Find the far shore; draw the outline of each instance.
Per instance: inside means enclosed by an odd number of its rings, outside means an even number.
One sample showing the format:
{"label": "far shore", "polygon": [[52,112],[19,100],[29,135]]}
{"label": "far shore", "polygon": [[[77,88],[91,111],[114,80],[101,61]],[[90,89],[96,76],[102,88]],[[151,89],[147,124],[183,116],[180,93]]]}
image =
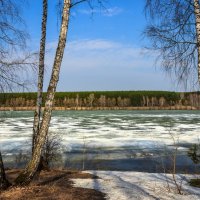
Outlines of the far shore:
{"label": "far shore", "polygon": [[[53,110],[60,111],[65,111],[75,110],[79,111],[100,110],[200,110],[200,107],[188,106],[184,106],[179,105],[175,106],[165,106],[161,107],[157,106],[147,107],[53,107]],[[12,106],[14,107],[0,107],[0,111],[34,111],[35,109],[35,107],[16,107]],[[44,110],[44,106],[42,109]]]}

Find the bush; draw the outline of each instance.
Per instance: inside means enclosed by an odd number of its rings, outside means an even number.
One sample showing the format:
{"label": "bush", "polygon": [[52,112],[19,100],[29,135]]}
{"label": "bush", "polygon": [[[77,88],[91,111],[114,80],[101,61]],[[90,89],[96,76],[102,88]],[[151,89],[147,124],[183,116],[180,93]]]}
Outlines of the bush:
{"label": "bush", "polygon": [[53,132],[49,132],[48,136],[47,136],[45,144],[43,148],[43,155],[42,153],[44,165],[48,168],[50,168],[50,166],[53,162],[57,162],[61,160],[62,160],[62,143],[61,145],[62,137],[61,138],[60,134]]}
{"label": "bush", "polygon": [[189,149],[188,154],[189,158],[190,157],[194,164],[199,164],[200,162],[200,145],[199,144],[195,144]]}

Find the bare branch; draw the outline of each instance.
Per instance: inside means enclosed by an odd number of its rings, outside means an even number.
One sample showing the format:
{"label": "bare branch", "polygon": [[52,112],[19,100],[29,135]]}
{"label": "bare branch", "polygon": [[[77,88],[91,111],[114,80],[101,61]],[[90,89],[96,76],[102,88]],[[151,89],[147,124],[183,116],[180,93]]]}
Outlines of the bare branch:
{"label": "bare branch", "polygon": [[197,40],[195,24],[195,18],[194,5],[192,0],[146,0],[145,13],[150,25],[147,26],[143,34],[151,41],[151,43],[148,48],[154,50],[158,53],[158,60],[161,65],[163,69],[170,73],[174,73],[179,81],[186,81],[190,78],[195,74],[196,80],[197,78]]}
{"label": "bare branch", "polygon": [[0,92],[9,90],[13,91],[15,87],[19,86],[24,89],[27,89],[28,81],[27,76],[30,72],[30,69],[36,68],[37,62],[36,64],[35,59],[36,53],[23,53],[26,55],[21,56],[17,56],[17,52],[25,52],[26,46],[26,42],[29,37],[25,30],[25,24],[23,20],[20,15],[21,6],[24,5],[24,0],[5,0],[0,2]]}

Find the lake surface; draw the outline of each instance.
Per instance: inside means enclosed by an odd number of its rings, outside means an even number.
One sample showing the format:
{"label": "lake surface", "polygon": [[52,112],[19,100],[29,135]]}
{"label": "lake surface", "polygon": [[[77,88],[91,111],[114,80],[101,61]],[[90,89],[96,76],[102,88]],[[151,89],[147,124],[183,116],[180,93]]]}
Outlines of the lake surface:
{"label": "lake surface", "polygon": [[[134,169],[134,160],[143,160],[145,166],[148,159],[153,159],[165,155],[169,152],[174,150],[174,146],[178,146],[179,157],[186,155],[189,147],[193,144],[198,142],[200,135],[200,111],[152,111],[147,111],[54,111],[49,131],[58,134],[62,140],[62,165],[71,167],[76,166],[81,166],[89,169],[95,166],[100,169],[105,168],[105,166],[118,169],[131,170],[131,165]],[[17,111],[10,111],[8,112],[0,112],[0,148],[8,164],[14,162],[14,158],[20,151],[25,154],[31,150],[31,143],[33,116],[33,112]],[[191,164],[187,158],[185,161]],[[101,162],[105,164],[102,166]]]}

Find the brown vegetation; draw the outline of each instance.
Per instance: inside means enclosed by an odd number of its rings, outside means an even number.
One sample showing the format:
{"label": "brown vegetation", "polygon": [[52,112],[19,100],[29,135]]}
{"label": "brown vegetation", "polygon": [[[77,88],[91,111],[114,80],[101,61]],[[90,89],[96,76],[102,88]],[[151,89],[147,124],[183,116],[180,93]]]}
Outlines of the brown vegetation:
{"label": "brown vegetation", "polygon": [[[73,110],[85,111],[90,110],[196,110],[200,108],[198,107],[199,108],[192,106],[180,106],[176,105],[178,106],[169,106],[161,107],[157,106],[151,107],[117,107],[55,107],[52,109],[58,111]],[[35,109],[35,107],[0,107],[0,111],[34,111]],[[42,110],[44,109],[43,107]]]}
{"label": "brown vegetation", "polygon": [[[0,194],[0,199],[3,200],[28,200],[26,199],[32,200],[41,199],[52,200],[56,199],[57,200],[104,200],[106,195],[93,189],[89,189],[79,188],[73,187],[73,183],[70,179],[74,179],[78,178],[85,179],[97,179],[98,177],[89,174],[76,171],[58,170],[52,170],[50,171],[42,171],[39,177],[37,177],[29,186],[25,187],[13,187],[5,191]],[[9,181],[13,182],[14,180],[20,172],[20,170],[8,170],[7,174]]]}
{"label": "brown vegetation", "polygon": [[[88,92],[70,92],[56,93],[56,95],[53,104],[55,110],[102,110],[109,109],[114,110],[123,109],[132,110],[136,110],[144,108],[145,110],[154,109],[184,110],[199,109],[200,107],[200,93],[196,92],[186,93],[164,92],[156,92],[147,91],[143,92],[135,91],[125,91],[118,94],[117,92],[96,92],[92,93]],[[36,106],[36,93],[16,93],[10,94],[8,93],[0,95],[0,110],[35,110]],[[42,106],[44,107],[44,101]]]}

